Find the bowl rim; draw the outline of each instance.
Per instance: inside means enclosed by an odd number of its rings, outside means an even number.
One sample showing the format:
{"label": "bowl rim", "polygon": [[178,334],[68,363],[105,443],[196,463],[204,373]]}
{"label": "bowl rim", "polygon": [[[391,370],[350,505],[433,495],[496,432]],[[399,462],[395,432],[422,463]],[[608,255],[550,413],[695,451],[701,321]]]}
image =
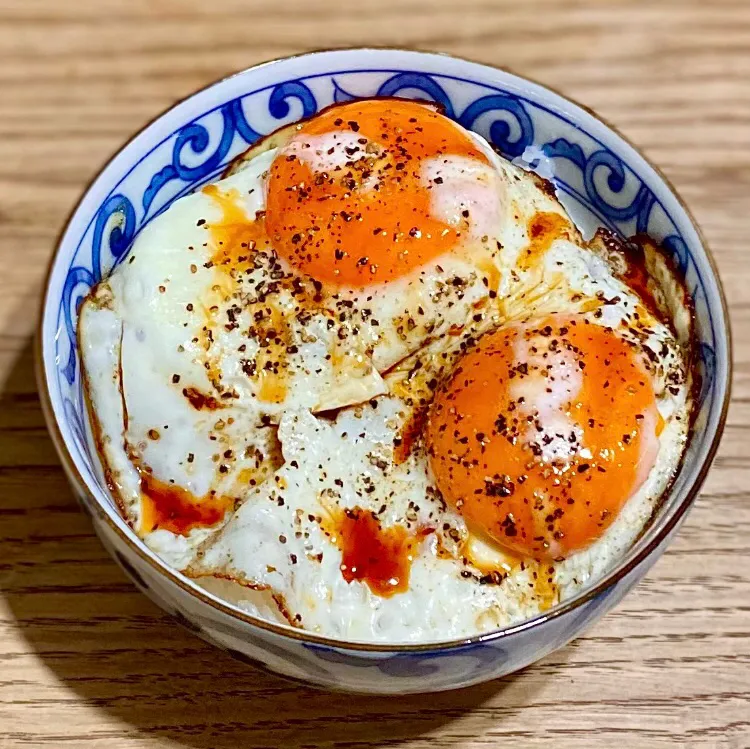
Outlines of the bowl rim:
{"label": "bowl rim", "polygon": [[[47,265],[34,338],[35,376],[42,409],[52,440],[69,480],[73,480],[79,490],[92,499],[97,514],[127,547],[157,573],[203,604],[224,615],[289,640],[346,651],[389,654],[438,653],[493,642],[536,627],[569,613],[604,593],[626,577],[652,555],[680,523],[697,498],[717,452],[727,419],[733,376],[733,346],[730,319],[725,293],[714,256],[696,219],[668,177],[634,144],[611,123],[588,107],[554,88],[509,68],[439,51],[373,45],[365,47],[348,46],[313,49],[300,53],[263,61],[214,80],[177,100],[151,118],[119,146],[88,181],[63,223]],[[554,95],[584,112],[610,131],[637,154],[665,185],[687,218],[701,245],[717,290],[721,313],[719,317],[726,349],[726,375],[717,383],[723,394],[720,413],[711,441],[696,475],[680,503],[649,542],[624,564],[616,566],[589,588],[545,612],[503,628],[467,637],[421,643],[390,644],[343,640],[271,622],[244,612],[197,586],[156,556],[143,550],[132,531],[126,531],[115,523],[79,471],[59,426],[50,394],[45,363],[43,338],[45,314],[51,294],[49,282],[62,248],[63,240],[72,220],[92,187],[117,156],[156,122],[182,103],[226,81],[282,62],[339,52],[361,53],[384,51],[445,58],[482,67],[516,77],[521,83],[526,82]],[[89,505],[84,503],[86,511],[91,512]]]}

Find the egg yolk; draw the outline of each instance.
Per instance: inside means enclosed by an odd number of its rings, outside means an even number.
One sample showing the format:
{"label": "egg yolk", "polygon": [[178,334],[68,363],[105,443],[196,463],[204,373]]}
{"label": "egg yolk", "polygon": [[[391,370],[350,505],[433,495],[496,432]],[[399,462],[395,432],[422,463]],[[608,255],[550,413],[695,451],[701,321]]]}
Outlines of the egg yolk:
{"label": "egg yolk", "polygon": [[446,117],[426,105],[397,98],[359,101],[331,107],[300,126],[299,131],[272,162],[266,189],[266,228],[276,251],[294,267],[321,282],[356,287],[385,282],[407,274],[455,247],[471,221],[465,210],[466,226],[451,226],[431,214],[431,182],[441,183],[439,175],[431,181],[422,170],[424,162],[444,156],[459,156],[490,163],[468,135]]}
{"label": "egg yolk", "polygon": [[552,316],[535,323],[504,328],[481,337],[475,347],[462,357],[448,381],[439,389],[428,416],[426,437],[432,470],[441,493],[473,525],[510,550],[540,559],[560,559],[589,545],[604,533],[629,497],[645,480],[657,456],[659,419],[652,383],[634,349],[612,330],[575,317]]}

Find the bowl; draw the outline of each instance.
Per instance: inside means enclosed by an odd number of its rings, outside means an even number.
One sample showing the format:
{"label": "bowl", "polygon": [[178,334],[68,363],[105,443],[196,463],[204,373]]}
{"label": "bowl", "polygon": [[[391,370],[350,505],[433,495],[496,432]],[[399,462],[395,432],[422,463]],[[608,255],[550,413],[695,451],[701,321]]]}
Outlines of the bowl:
{"label": "bowl", "polygon": [[[594,114],[542,86],[505,71],[439,54],[383,49],[355,49],[312,53],[261,64],[218,82],[190,96],[150,123],[111,159],[85,193],[64,230],[49,270],[38,337],[38,380],[47,421],[66,472],[105,547],[144,593],[196,634],[241,659],[259,663],[280,674],[333,689],[396,694],[453,689],[492,679],[522,668],[570,641],[615,605],[637,583],[666,548],[695,499],[717,448],[728,406],[731,358],[728,316],[716,269],[690,213],[662,175],[628,142]],[[89,438],[76,344],[76,312],[88,289],[124,260],[135,235],[173,201],[218,176],[231,159],[264,134],[332,104],[363,96],[396,96],[434,100],[442,104],[447,115],[488,138],[506,157],[554,171],[553,181],[564,204],[586,234],[603,225],[625,236],[644,231],[665,245],[684,277],[695,311],[700,388],[695,421],[677,477],[649,527],[610,573],[574,598],[518,625],[458,641],[421,645],[387,646],[343,642],[257,619],[216,598],[156,558],[120,516],[108,492]]]}

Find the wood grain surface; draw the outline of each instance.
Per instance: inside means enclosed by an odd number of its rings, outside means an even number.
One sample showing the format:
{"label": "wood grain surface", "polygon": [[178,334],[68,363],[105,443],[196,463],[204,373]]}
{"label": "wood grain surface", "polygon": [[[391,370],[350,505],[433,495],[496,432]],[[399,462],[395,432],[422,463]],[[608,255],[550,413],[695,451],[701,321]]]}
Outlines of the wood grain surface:
{"label": "wood grain surface", "polygon": [[[343,4],[335,0],[202,0],[0,0],[0,746],[127,749],[139,747],[542,747],[750,747],[750,251],[746,246],[750,214],[750,2],[746,0],[615,0],[584,2],[569,0],[360,0]],[[633,594],[583,638],[516,676],[460,693],[404,698],[343,697],[301,688],[233,661],[177,627],[130,584],[101,548],[67,486],[44,425],[33,380],[31,342],[42,280],[58,231],[88,180],[129,134],[176,100],[231,71],[307,48],[382,44],[441,50],[508,67],[553,86],[597,110],[640,146],[672,179],[697,216],[719,263],[733,317],[735,341],[734,398],[720,454],[694,510],[671,548]]]}

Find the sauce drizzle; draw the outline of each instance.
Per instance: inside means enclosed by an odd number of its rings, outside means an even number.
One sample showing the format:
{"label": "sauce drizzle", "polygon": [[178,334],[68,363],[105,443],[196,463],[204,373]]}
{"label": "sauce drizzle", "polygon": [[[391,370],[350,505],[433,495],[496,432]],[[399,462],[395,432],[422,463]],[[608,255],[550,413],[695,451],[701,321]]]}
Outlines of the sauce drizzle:
{"label": "sauce drizzle", "polygon": [[216,185],[210,184],[202,187],[202,192],[214,201],[215,205],[221,210],[220,220],[205,225],[211,236],[212,262],[217,266],[232,270],[241,264],[250,265],[255,250],[266,248],[270,245],[262,214],[252,218],[247,215],[242,205],[239,191],[235,188],[223,191]]}
{"label": "sauce drizzle", "polygon": [[198,498],[182,487],[161,481],[151,474],[142,472],[140,482],[141,496],[141,513],[139,531],[141,536],[161,528],[177,535],[186,536],[192,529],[200,527],[210,527],[222,521],[226,512],[232,508],[234,503],[231,498],[210,493],[204,497]]}
{"label": "sauce drizzle", "polygon": [[355,580],[366,583],[374,594],[385,597],[404,592],[408,589],[410,570],[417,546],[423,537],[431,533],[433,529],[424,529],[412,535],[400,524],[384,529],[373,512],[357,508],[344,510],[337,522],[336,540],[342,553],[341,573],[348,584]]}
{"label": "sauce drizzle", "polygon": [[569,237],[571,229],[569,221],[559,214],[554,212],[537,212],[528,223],[527,230],[529,238],[529,244],[519,257],[519,265],[521,269],[527,270],[534,266],[546,253],[557,239]]}

